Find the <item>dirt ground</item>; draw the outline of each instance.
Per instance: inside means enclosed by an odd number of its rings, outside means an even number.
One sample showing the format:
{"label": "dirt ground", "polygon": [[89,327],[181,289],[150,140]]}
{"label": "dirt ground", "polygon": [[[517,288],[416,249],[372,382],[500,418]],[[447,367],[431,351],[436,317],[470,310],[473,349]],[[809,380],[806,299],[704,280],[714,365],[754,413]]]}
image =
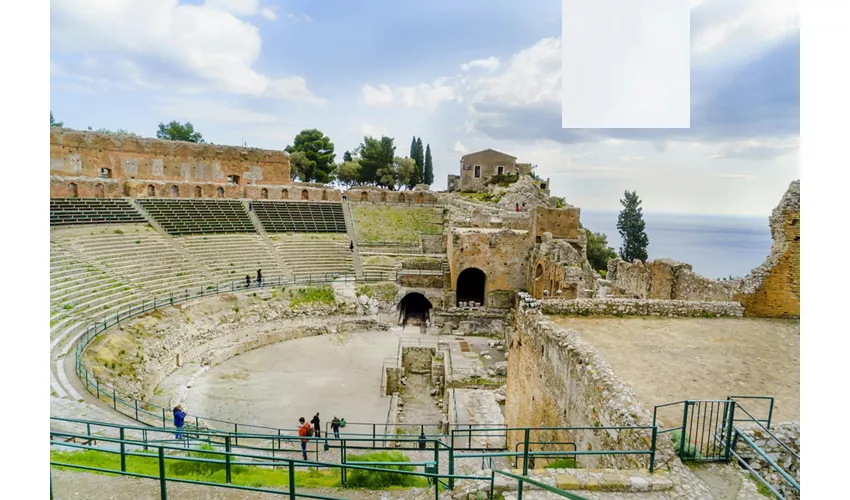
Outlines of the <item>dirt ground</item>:
{"label": "dirt ground", "polygon": [[[654,405],[686,399],[724,399],[728,396],[775,396],[773,422],[800,420],[800,321],[747,318],[602,318],[552,317],[553,321],[577,331],[601,353],[619,376],[627,382],[651,412]],[[745,402],[744,407],[758,418],[767,417],[767,404],[763,402]],[[659,416],[667,426],[681,421],[681,408],[677,412],[661,412]]]}

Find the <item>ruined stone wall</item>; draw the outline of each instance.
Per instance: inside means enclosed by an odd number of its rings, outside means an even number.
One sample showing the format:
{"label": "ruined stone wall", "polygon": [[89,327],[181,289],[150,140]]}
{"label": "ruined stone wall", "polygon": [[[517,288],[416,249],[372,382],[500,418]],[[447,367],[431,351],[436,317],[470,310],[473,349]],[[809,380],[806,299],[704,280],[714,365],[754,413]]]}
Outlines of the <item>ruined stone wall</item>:
{"label": "ruined stone wall", "polygon": [[103,179],[80,177],[62,177],[50,175],[50,198],[80,197],[91,198],[114,198],[122,196],[122,189],[121,182],[115,179]]}
{"label": "ruined stone wall", "polygon": [[432,359],[435,353],[435,349],[426,347],[402,347],[402,366],[404,373],[421,374],[431,374],[431,369]]}
{"label": "ruined stone wall", "polygon": [[[800,422],[782,422],[771,424],[770,431],[778,440],[769,435],[762,427],[752,424],[742,424],[738,425],[739,430],[750,439],[771,459],[799,483],[800,479]],[[738,438],[735,448],[736,452],[771,485],[787,499],[796,499],[801,498],[799,492],[789,484],[782,477],[762,456],[758,454],[743,439]],[[782,445],[779,441],[789,447],[791,452]]]}
{"label": "ruined stone wall", "polygon": [[503,337],[511,327],[512,319],[509,311],[502,309],[492,309],[488,308],[476,309],[468,309],[452,307],[434,312],[432,316],[435,324],[443,334],[454,334],[496,336]]}
{"label": "ruined stone wall", "polygon": [[[521,293],[515,317],[515,327],[510,345],[505,410],[505,419],[508,427],[571,427],[652,426],[651,413],[640,404],[632,389],[616,375],[611,367],[591,345],[582,339],[578,332],[558,326],[541,314],[540,309],[528,306],[524,301],[531,296]],[[536,431],[535,440],[551,440],[575,442],[579,450],[629,450],[650,449],[652,432],[629,430],[613,430],[601,429],[597,431]],[[645,456],[631,455],[580,456],[580,466],[631,469],[648,467],[648,460]],[[673,459],[673,451],[668,438],[661,437],[659,441],[665,445],[659,450],[656,463],[665,464]],[[520,433],[509,433],[509,450],[521,439]]]}
{"label": "ruined stone wall", "polygon": [[439,197],[435,192],[426,190],[416,190],[394,191],[372,187],[359,187],[346,190],[344,193],[351,202],[392,203],[421,204],[435,204],[440,202]]}
{"label": "ruined stone wall", "polygon": [[745,316],[791,318],[800,317],[800,180],[792,182],[779,204],[773,211],[769,221],[773,242],[770,254],[762,265],[753,270],[743,281],[734,298],[744,304]]}
{"label": "ruined stone wall", "polygon": [[50,131],[50,174],[55,176],[100,178],[102,168],[110,169],[109,177],[121,181],[131,179],[182,182],[226,182],[228,176],[239,176],[239,185],[246,185],[251,182],[278,185],[291,183],[289,156],[282,151],[154,139],[53,127]]}
{"label": "ruined stone wall", "polygon": [[556,299],[542,300],[541,309],[545,314],[562,315],[599,315],[622,316],[653,316],[676,317],[740,317],[744,315],[744,308],[740,303],[731,301],[693,301],[677,300],[603,298],[605,299],[582,299],[572,300]]}
{"label": "ruined stone wall", "polygon": [[[598,276],[587,260],[586,253],[586,238],[583,231],[576,240],[554,239],[550,233],[544,233],[540,243],[535,244],[530,257],[530,264],[527,281],[527,289],[536,300],[544,297],[544,291],[548,291],[550,298],[559,297],[570,299],[593,296],[596,286],[596,280]],[[556,294],[559,289],[562,295]]]}
{"label": "ruined stone wall", "polygon": [[398,276],[398,281],[401,286],[413,288],[437,288],[442,289],[444,286],[444,276],[441,274],[416,274],[416,270],[411,273],[407,273],[403,270],[400,270]]}
{"label": "ruined stone wall", "polygon": [[[533,243],[528,237],[528,231],[508,230],[461,229],[455,228],[451,232],[447,251],[451,276],[451,289],[456,291],[458,277],[465,269],[476,268],[486,273],[485,297],[495,290],[520,290],[525,287],[528,257]],[[485,298],[485,305],[490,305],[489,301]]]}
{"label": "ruined stone wall", "polygon": [[561,209],[538,206],[532,213],[532,234],[537,238],[542,238],[544,233],[551,233],[554,238],[558,239],[562,238],[567,239],[578,240],[584,233],[580,226],[580,209],[576,207],[564,208]]}
{"label": "ruined stone wall", "polygon": [[665,258],[647,262],[637,261],[631,264],[618,258],[608,262],[607,278],[611,283],[615,293],[627,296],[635,296],[642,299],[715,301],[727,301],[731,300],[738,281],[725,281],[708,279],[692,271],[692,265]]}
{"label": "ruined stone wall", "polygon": [[335,201],[337,202],[342,200],[342,194],[339,190],[314,184],[298,183],[294,183],[284,187],[265,184],[261,184],[245,186],[244,191],[244,198],[253,199],[292,200],[327,201]]}
{"label": "ruined stone wall", "polygon": [[134,198],[188,198],[192,197],[209,198],[241,198],[243,194],[243,188],[233,183],[193,182],[183,182],[124,180],[123,185],[123,196]]}

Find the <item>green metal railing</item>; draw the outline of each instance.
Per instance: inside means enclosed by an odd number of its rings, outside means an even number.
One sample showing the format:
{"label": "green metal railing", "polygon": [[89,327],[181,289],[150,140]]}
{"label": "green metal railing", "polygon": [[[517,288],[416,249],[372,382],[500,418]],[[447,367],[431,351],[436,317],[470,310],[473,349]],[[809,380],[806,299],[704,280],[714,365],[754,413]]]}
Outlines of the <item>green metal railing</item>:
{"label": "green metal railing", "polygon": [[739,464],[748,470],[759,482],[765,486],[779,499],[784,499],[784,496],[779,493],[775,488],[766,481],[762,475],[761,471],[757,471],[736,451],[736,445],[740,437],[754,452],[782,477],[785,482],[791,486],[798,492],[800,491],[800,484],[783,469],[748,437],[736,428],[734,432],[733,444],[731,450],[731,454],[735,457]]}
{"label": "green metal railing", "polygon": [[514,479],[518,481],[517,499],[522,500],[523,496],[523,487],[524,483],[528,483],[547,491],[572,500],[586,500],[585,498],[564,490],[561,490],[530,478],[514,474],[506,471],[498,470],[492,470],[490,479],[489,500],[494,500],[495,475],[499,474]]}

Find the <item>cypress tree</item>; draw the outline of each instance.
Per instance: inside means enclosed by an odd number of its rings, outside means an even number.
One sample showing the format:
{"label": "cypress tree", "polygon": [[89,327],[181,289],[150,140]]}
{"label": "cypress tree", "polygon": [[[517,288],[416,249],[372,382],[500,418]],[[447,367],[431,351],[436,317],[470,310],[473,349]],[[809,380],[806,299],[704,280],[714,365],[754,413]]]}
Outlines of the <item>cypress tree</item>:
{"label": "cypress tree", "polygon": [[635,260],[647,261],[647,249],[649,241],[645,231],[645,224],[642,215],[641,201],[635,191],[625,191],[625,198],[620,201],[624,208],[620,213],[618,217],[617,228],[623,240],[619,253],[621,258],[629,263]]}
{"label": "cypress tree", "polygon": [[434,174],[433,170],[432,157],[429,143],[426,148],[424,166],[423,183],[430,185],[434,182]]}

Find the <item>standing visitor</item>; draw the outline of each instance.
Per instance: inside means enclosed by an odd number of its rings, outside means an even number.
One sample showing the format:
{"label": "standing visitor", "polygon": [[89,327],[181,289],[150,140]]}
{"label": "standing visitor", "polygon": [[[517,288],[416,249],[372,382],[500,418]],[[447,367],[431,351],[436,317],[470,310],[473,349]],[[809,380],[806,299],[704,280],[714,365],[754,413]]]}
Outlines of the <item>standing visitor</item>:
{"label": "standing visitor", "polygon": [[518,201],[515,206],[516,213],[517,212],[521,211],[520,210]]}
{"label": "standing visitor", "polygon": [[333,431],[334,435],[335,438],[339,439],[339,437],[340,419],[338,417],[334,416],[331,422],[331,427]]}
{"label": "standing visitor", "polygon": [[182,405],[178,405],[172,410],[174,419],[174,424],[177,430],[175,435],[177,439],[183,439],[183,430],[184,422],[186,415],[182,408]]}
{"label": "standing visitor", "polygon": [[250,287],[251,279],[249,275],[246,275],[245,279],[246,281],[246,288],[248,288]]}
{"label": "standing visitor", "polygon": [[352,251],[353,253],[354,245],[353,240],[350,240],[350,251]]}
{"label": "standing visitor", "polygon": [[249,207],[249,211],[252,211],[252,202],[249,202],[248,209]]}
{"label": "standing visitor", "polygon": [[321,437],[321,430],[320,423],[319,412],[317,412],[311,421],[315,430],[315,434],[316,438]]}
{"label": "standing visitor", "polygon": [[263,286],[262,283],[263,279],[260,268],[259,270],[258,268],[257,275],[257,281],[258,287],[262,287]]}
{"label": "standing visitor", "polygon": [[307,444],[308,440],[307,438],[312,432],[310,424],[306,423],[305,418],[301,417],[299,420],[300,426],[298,430],[298,435],[302,437],[301,441],[302,455],[304,460],[307,460]]}

